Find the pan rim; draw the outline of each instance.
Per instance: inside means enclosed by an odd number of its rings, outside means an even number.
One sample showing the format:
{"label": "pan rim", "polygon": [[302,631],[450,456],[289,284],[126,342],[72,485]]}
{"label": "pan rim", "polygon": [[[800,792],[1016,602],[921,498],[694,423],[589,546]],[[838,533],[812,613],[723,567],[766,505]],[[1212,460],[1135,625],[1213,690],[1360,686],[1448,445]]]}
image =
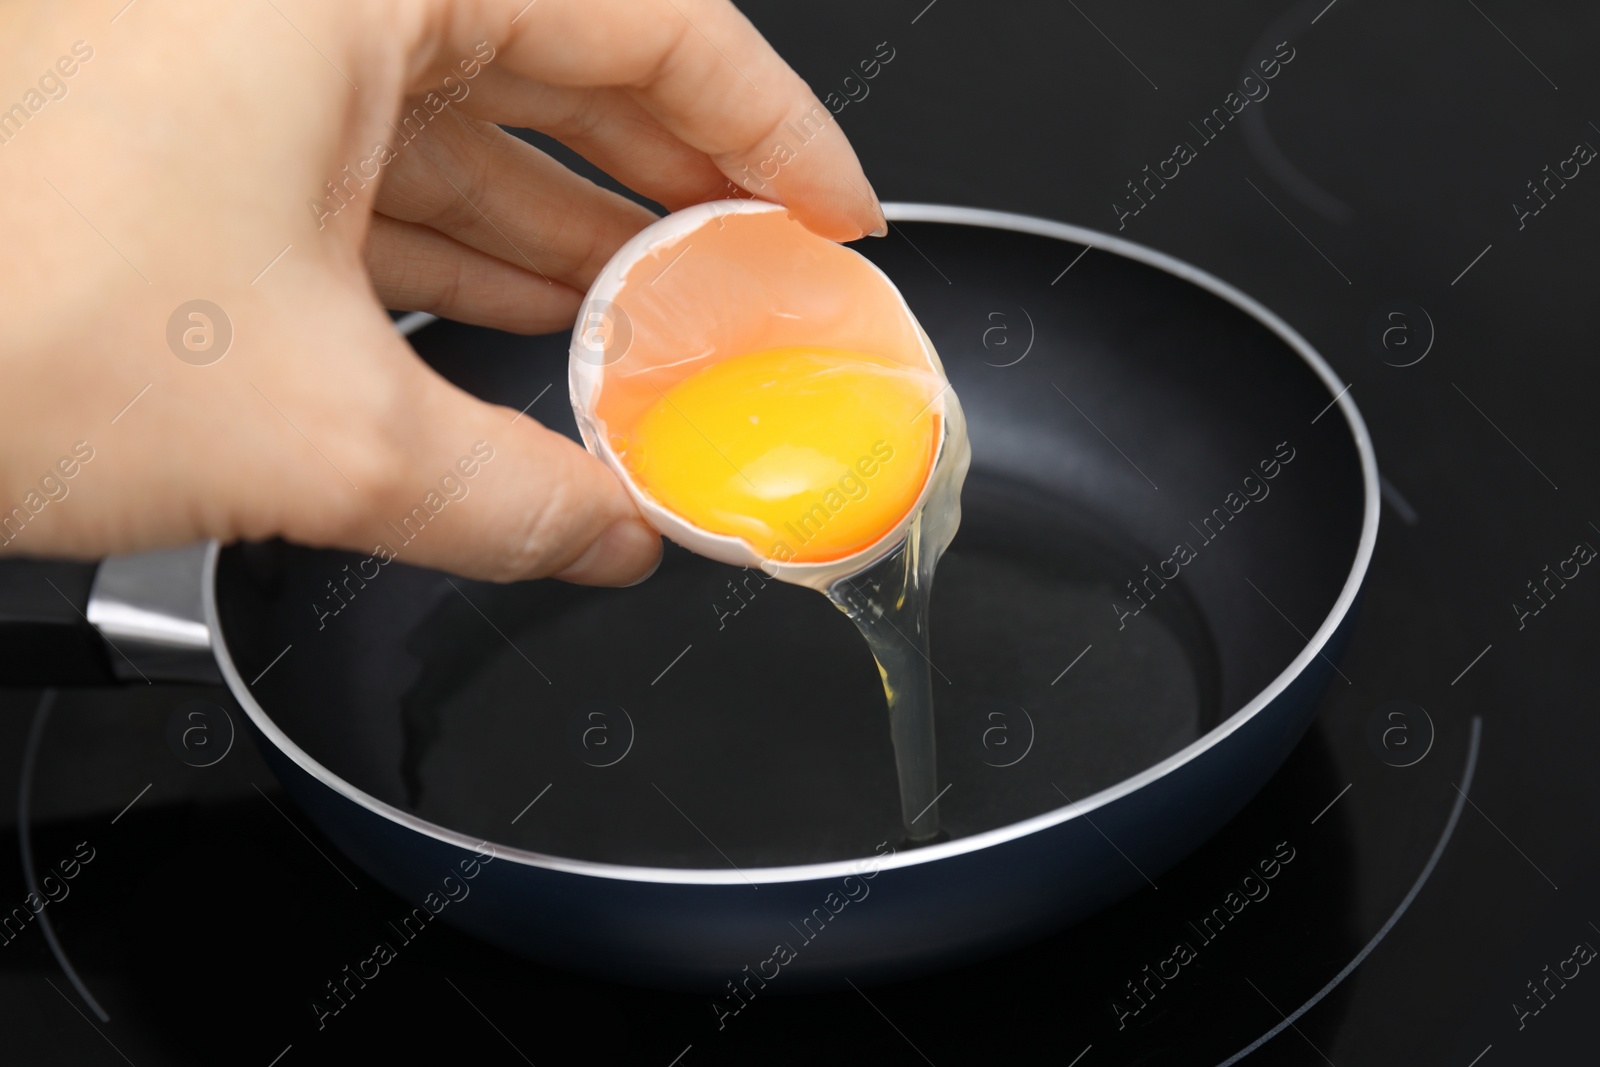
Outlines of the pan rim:
{"label": "pan rim", "polygon": [[1131,776],[1086,797],[1017,822],[958,839],[905,852],[787,866],[721,869],[649,867],[580,860],[511,847],[444,827],[383,802],[334,774],[298,746],[257,702],[232,659],[221,628],[215,588],[221,542],[208,543],[201,597],[213,652],[226,684],[248,717],[269,742],[315,780],[372,813],[409,830],[468,851],[491,844],[494,857],[553,872],[628,882],[689,886],[807,883],[860,874],[866,864],[879,871],[949,860],[1035,834],[1089,814],[1144,787],[1190,763],[1244,727],[1300,677],[1352,611],[1375,550],[1380,506],[1377,465],[1369,432],[1344,383],[1312,345],[1275,313],[1237,288],[1188,262],[1110,234],[1040,217],[989,209],[916,202],[889,202],[882,205],[888,222],[928,222],[1005,230],[1091,246],[1161,270],[1194,284],[1246,312],[1288,345],[1324,383],[1343,417],[1361,462],[1363,486],[1363,519],[1356,553],[1333,607],[1290,663],[1249,701],[1188,745]]}

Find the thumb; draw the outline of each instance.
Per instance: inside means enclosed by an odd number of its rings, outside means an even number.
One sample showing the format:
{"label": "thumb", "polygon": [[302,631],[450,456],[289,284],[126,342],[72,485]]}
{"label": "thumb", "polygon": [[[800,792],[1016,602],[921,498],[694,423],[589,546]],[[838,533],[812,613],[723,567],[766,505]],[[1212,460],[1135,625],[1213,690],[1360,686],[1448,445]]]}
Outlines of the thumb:
{"label": "thumb", "polygon": [[572,440],[511,409],[481,402],[429,369],[381,318],[373,344],[390,348],[372,370],[402,375],[404,385],[390,394],[400,411],[389,410],[374,485],[365,486],[337,539],[347,547],[370,552],[375,545],[402,560],[492,582],[552,577],[580,584],[622,586],[644,580],[658,565],[662,552],[661,537],[643,521],[620,481],[604,464]]}

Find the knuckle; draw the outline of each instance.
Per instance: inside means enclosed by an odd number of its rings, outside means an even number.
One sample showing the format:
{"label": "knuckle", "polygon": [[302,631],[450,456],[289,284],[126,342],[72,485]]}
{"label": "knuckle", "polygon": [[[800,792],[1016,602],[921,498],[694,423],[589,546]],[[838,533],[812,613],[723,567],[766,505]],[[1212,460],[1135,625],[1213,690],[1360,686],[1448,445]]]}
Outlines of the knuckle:
{"label": "knuckle", "polygon": [[598,505],[594,494],[583,490],[585,482],[575,469],[572,457],[551,458],[560,472],[543,495],[510,523],[504,543],[503,557],[496,564],[496,580],[507,581],[557,574],[579,557],[588,546],[590,538],[583,536],[585,532],[598,526]]}
{"label": "knuckle", "polygon": [[470,268],[464,256],[453,263],[445,263],[442,270],[434,277],[430,292],[426,294],[431,311],[448,317],[460,313],[466,300],[466,295],[473,289],[467,275]]}
{"label": "knuckle", "polygon": [[564,543],[569,535],[560,516],[566,510],[565,493],[558,491],[549,496],[527,514],[513,530],[505,555],[498,568],[502,575],[495,580],[508,581],[531,577],[545,577],[557,572],[567,563],[572,550]]}

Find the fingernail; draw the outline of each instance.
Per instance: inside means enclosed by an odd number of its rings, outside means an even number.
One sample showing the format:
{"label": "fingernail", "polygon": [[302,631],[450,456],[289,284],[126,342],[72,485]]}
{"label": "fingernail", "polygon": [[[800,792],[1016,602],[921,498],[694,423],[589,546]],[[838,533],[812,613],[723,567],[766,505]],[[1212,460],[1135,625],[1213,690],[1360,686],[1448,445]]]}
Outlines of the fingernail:
{"label": "fingernail", "polygon": [[888,232],[887,221],[885,223],[869,233],[868,236],[881,238],[887,236]]}
{"label": "fingernail", "polygon": [[[662,554],[660,534],[634,519],[623,519],[608,527],[576,561],[553,577],[578,584],[624,586],[637,585],[648,579],[660,565]],[[641,577],[625,583],[621,580],[648,559],[655,560]]]}

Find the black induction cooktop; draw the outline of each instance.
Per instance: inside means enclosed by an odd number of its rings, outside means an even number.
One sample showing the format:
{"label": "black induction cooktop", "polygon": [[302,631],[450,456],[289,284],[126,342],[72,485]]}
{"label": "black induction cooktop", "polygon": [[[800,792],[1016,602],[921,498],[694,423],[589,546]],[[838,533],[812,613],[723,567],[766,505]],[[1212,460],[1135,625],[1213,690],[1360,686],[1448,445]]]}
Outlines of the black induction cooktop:
{"label": "black induction cooktop", "polygon": [[[1264,792],[1200,851],[1123,903],[1066,932],[982,964],[903,984],[826,995],[762,997],[722,1026],[708,999],[615,985],[544,969],[436,925],[407,940],[373,978],[350,984],[404,905],[339,854],[281,794],[224,690],[171,687],[0,693],[0,1062],[21,1064],[412,1063],[436,1049],[470,1062],[1050,1064],[1514,1064],[1591,1061],[1600,977],[1589,971],[1600,945],[1596,685],[1600,579],[1587,577],[1600,537],[1600,496],[1592,446],[1600,179],[1585,174],[1600,138],[1593,7],[1431,0],[1401,9],[1367,0],[1208,5],[909,2],[781,4],[742,5],[837,114],[883,198],[998,207],[1109,231],[1189,260],[1257,297],[1305,335],[1348,383],[1373,433],[1383,477],[1382,529],[1359,625],[1313,728]],[[974,350],[1008,340],[992,320],[975,326]],[[47,902],[31,910],[24,861]],[[329,1013],[328,984],[347,990]]]}

